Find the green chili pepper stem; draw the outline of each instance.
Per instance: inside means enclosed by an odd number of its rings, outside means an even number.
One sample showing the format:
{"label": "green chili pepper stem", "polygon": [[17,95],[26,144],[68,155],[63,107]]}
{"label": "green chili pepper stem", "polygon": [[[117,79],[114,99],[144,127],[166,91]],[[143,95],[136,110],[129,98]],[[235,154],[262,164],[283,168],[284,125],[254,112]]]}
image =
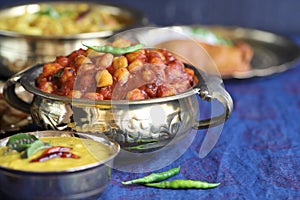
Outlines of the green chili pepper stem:
{"label": "green chili pepper stem", "polygon": [[157,173],[153,173],[147,176],[140,178],[128,181],[123,182],[121,183],[125,185],[134,184],[144,184],[149,183],[156,182],[160,181],[165,180],[179,173],[180,169],[180,165],[179,167],[170,169],[170,170],[163,172]]}
{"label": "green chili pepper stem", "polygon": [[82,43],[82,45],[86,47],[94,50],[94,51],[107,53],[118,54],[118,55],[123,54],[134,52],[139,50],[143,48],[145,46],[142,44],[137,44],[135,45],[122,48],[115,47],[111,46],[92,46],[86,45]]}
{"label": "green chili pepper stem", "polygon": [[170,181],[161,182],[153,183],[149,183],[143,184],[149,187],[153,187],[167,189],[205,189],[214,188],[220,185],[220,183],[210,183],[201,181],[193,180],[174,180]]}

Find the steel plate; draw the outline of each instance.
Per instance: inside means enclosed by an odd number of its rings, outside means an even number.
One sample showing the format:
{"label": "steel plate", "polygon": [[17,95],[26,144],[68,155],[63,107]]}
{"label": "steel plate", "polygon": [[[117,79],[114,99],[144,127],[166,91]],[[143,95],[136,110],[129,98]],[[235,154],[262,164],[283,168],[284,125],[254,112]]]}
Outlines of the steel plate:
{"label": "steel plate", "polygon": [[224,79],[245,79],[255,77],[261,77],[283,72],[294,66],[295,62],[300,58],[300,48],[295,42],[288,38],[277,34],[265,31],[253,29],[244,28],[240,27],[220,26],[209,26],[196,25],[192,26],[173,26],[172,28],[178,31],[182,31],[185,33],[190,34],[194,28],[203,28],[207,29],[216,34],[222,37],[227,38],[233,41],[244,41],[248,43],[253,49],[254,53],[253,57],[251,61],[251,69],[247,71],[243,72],[235,72],[228,76],[221,77]]}

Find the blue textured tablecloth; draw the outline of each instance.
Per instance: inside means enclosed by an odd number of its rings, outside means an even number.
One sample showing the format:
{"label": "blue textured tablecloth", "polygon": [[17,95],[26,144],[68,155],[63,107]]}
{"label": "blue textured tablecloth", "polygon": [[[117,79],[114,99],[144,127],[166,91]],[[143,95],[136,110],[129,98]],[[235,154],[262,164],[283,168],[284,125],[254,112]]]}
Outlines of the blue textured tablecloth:
{"label": "blue textured tablecloth", "polygon": [[99,199],[119,200],[162,199],[166,200],[183,199],[267,199],[293,200],[300,199],[300,74],[300,61],[289,70],[283,73],[267,77],[235,81],[225,81],[225,87],[234,100],[234,111],[225,124],[221,136],[213,150],[203,159],[199,158],[198,152],[203,139],[202,130],[198,133],[189,149],[175,162],[157,171],[163,171],[181,165],[181,172],[174,179],[196,179],[211,182],[221,182],[220,186],[214,189],[203,190],[197,189],[181,190],[155,189],[142,186],[123,186],[120,182],[143,176],[150,173],[132,173],[124,172],[114,169],[112,173],[112,179],[108,187]]}

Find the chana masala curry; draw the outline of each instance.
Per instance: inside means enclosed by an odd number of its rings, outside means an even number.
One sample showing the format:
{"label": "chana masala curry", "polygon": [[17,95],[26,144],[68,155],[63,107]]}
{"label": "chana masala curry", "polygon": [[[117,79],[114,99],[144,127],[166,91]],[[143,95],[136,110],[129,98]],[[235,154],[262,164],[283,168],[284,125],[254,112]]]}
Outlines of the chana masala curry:
{"label": "chana masala curry", "polygon": [[37,87],[44,92],[72,98],[83,98],[95,100],[141,100],[175,95],[183,92],[195,86],[198,81],[194,71],[192,69],[185,67],[184,63],[178,59],[171,53],[164,49],[145,49],[142,44],[131,44],[130,41],[121,38],[105,46],[86,46],[89,48],[76,50],[66,56],[60,56],[56,57],[55,61],[44,64],[42,73],[38,77],[36,81]]}
{"label": "chana masala curry", "polygon": [[12,169],[24,171],[46,172],[55,171],[62,171],[70,169],[98,163],[110,157],[114,152],[106,145],[91,139],[74,137],[57,137],[59,136],[37,138],[33,135],[24,133],[20,133],[10,137],[6,145],[1,147],[0,148],[0,166]]}

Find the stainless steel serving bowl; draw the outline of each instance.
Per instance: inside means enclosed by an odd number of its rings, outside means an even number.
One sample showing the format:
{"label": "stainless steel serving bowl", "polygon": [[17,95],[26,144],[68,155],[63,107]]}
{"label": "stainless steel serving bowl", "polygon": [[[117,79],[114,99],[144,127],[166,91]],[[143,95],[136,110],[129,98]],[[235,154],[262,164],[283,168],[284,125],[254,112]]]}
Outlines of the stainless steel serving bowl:
{"label": "stainless steel serving bowl", "polygon": [[[83,33],[72,35],[49,36],[41,35],[40,36],[34,35],[22,34],[17,32],[2,30],[0,28],[0,77],[7,78],[27,67],[35,64],[48,62],[54,59],[58,55],[66,55],[75,49],[81,48],[81,41],[87,44],[91,42],[96,43],[101,43],[106,38],[118,32],[123,30],[146,25],[147,23],[147,18],[140,12],[134,9],[120,6],[91,2],[87,2],[91,7],[105,9],[122,19],[126,25],[126,26],[119,30],[108,30],[97,32]],[[0,10],[0,18],[3,17],[21,15],[26,12],[38,12],[42,4],[57,5],[65,5],[66,7],[70,5],[82,4],[82,2],[70,2],[59,1],[55,2],[48,2],[23,5],[7,8]]]}
{"label": "stainless steel serving bowl", "polygon": [[[111,156],[106,159],[93,164],[62,171],[52,172],[41,172],[21,171],[0,166],[0,197],[7,199],[30,200],[36,200],[41,199],[45,200],[70,199],[94,199],[98,198],[108,185],[110,180],[111,167],[116,156],[119,152],[120,148],[118,144],[106,138],[99,135],[89,135],[78,132],[58,131],[38,131],[36,132],[30,132],[27,134],[33,134],[38,137],[53,137],[51,136],[60,137],[75,137],[92,139],[107,146],[111,152]],[[9,138],[0,139],[0,146],[5,146]]]}
{"label": "stainless steel serving bowl", "polygon": [[[142,152],[151,151],[163,147],[172,141],[181,139],[193,129],[209,128],[224,123],[228,118],[232,112],[233,104],[231,97],[224,88],[220,78],[205,74],[198,70],[194,70],[199,81],[195,87],[181,94],[166,97],[135,101],[115,100],[92,101],[87,99],[74,99],[42,92],[35,86],[35,80],[42,69],[42,65],[37,65],[17,74],[9,79],[4,88],[4,96],[7,102],[16,108],[26,112],[31,113],[33,121],[40,129],[71,130],[86,132],[104,132],[111,138],[119,143],[123,149],[130,151]],[[199,108],[198,103],[202,100],[210,102],[215,100],[219,102],[223,109],[221,112],[207,119],[198,120],[199,114]],[[15,93],[15,87],[19,83],[29,92],[34,95],[34,100],[29,104],[21,100]],[[215,87],[214,92],[208,89],[207,85]]]}

